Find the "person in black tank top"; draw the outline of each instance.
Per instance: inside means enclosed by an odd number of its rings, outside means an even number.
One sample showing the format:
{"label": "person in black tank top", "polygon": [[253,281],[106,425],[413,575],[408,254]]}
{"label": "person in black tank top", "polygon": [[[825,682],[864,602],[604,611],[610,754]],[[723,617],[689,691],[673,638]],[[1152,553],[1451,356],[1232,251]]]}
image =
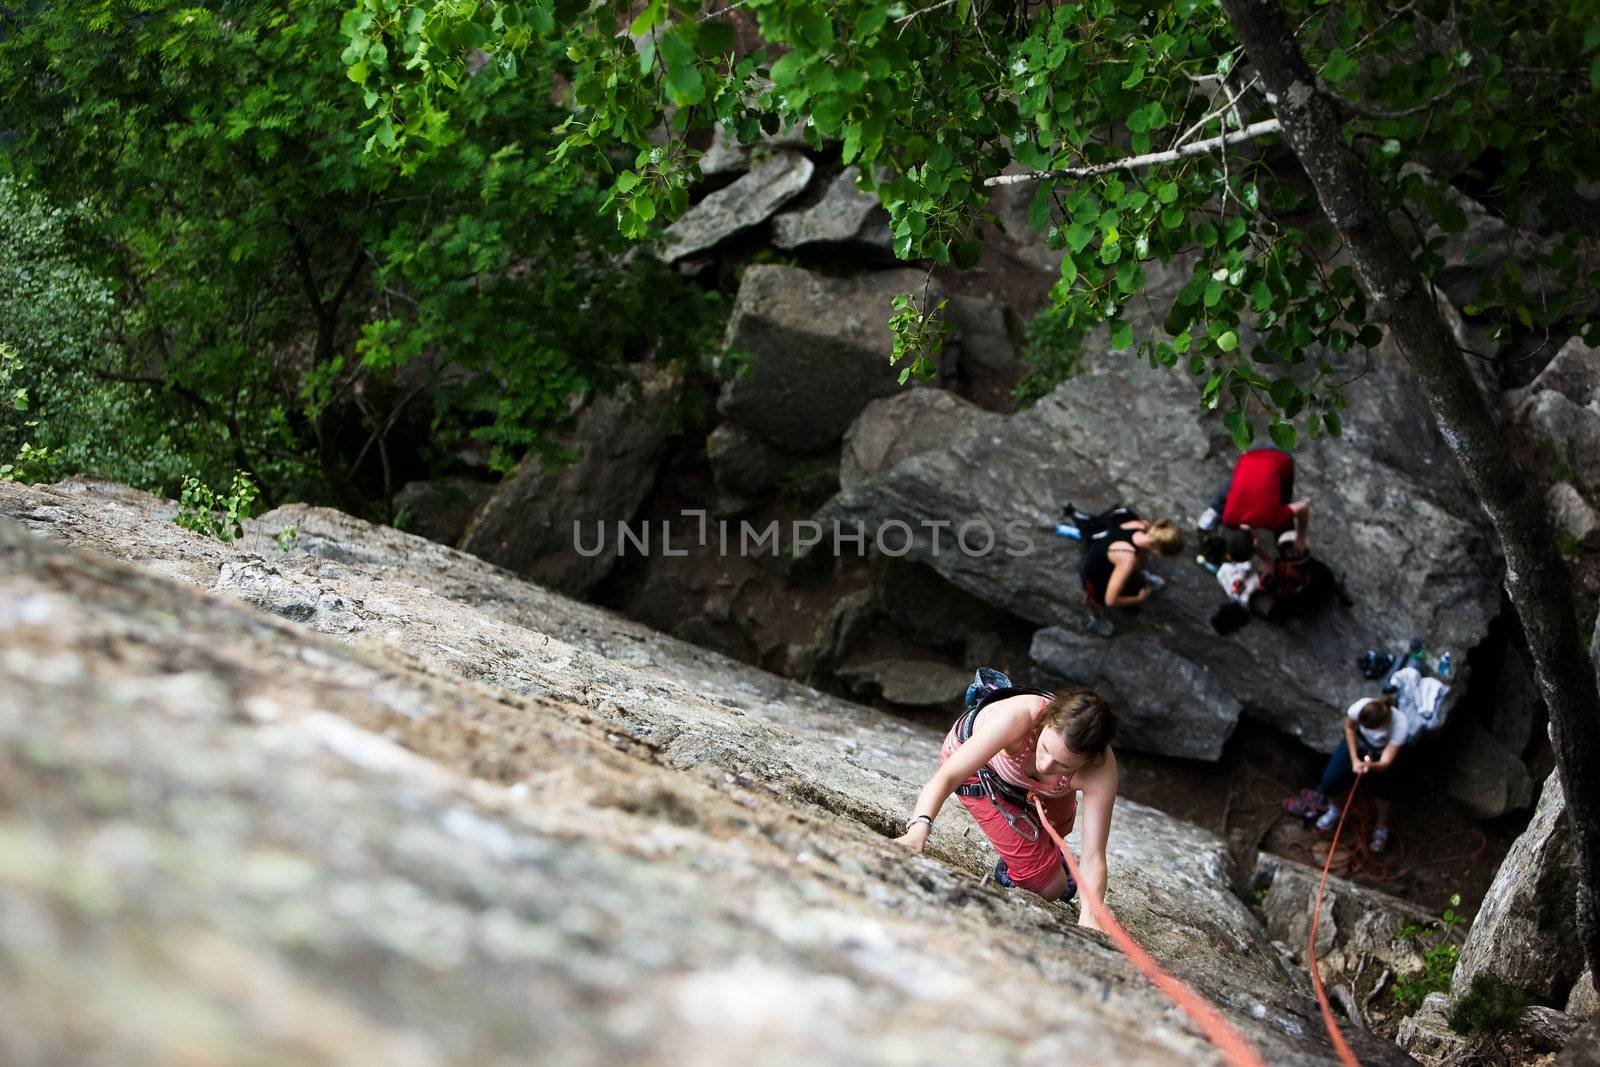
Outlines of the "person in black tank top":
{"label": "person in black tank top", "polygon": [[1162,582],[1142,568],[1148,552],[1154,550],[1167,557],[1179,555],[1184,549],[1184,535],[1165,518],[1150,523],[1140,520],[1131,520],[1092,537],[1087,544],[1080,575],[1085,597],[1094,615],[1093,629],[1103,636],[1110,636],[1114,626],[1101,610],[1108,607],[1129,608],[1141,604]]}

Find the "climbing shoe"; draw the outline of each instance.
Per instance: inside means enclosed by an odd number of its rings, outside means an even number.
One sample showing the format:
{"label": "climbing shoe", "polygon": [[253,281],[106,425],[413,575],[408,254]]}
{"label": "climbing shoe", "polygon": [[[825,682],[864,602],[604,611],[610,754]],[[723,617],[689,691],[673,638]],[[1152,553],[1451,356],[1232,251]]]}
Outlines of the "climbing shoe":
{"label": "climbing shoe", "polygon": [[1299,795],[1283,800],[1283,806],[1286,813],[1298,817],[1308,819],[1314,818],[1321,814],[1329,805],[1328,799],[1317,790],[1308,788],[1301,791]]}
{"label": "climbing shoe", "polygon": [[1369,842],[1369,851],[1374,854],[1381,854],[1387,849],[1389,834],[1387,827],[1378,827],[1373,830]]}
{"label": "climbing shoe", "polygon": [[1341,813],[1337,805],[1330,805],[1315,822],[1318,830],[1331,833],[1338,825]]}
{"label": "climbing shoe", "polygon": [[1014,884],[1010,877],[1006,863],[1004,859],[999,859],[996,864],[993,873],[994,881],[1001,886],[1008,888],[1015,888]]}

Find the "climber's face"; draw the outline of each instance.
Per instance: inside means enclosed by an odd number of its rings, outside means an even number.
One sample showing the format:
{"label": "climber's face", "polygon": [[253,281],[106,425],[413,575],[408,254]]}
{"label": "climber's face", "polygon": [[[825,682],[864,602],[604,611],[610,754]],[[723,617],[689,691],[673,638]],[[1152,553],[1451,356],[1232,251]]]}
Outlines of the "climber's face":
{"label": "climber's face", "polygon": [[1089,758],[1069,748],[1062,733],[1056,730],[1046,729],[1041,732],[1036,757],[1036,767],[1041,778],[1061,774],[1074,775],[1092,763]]}

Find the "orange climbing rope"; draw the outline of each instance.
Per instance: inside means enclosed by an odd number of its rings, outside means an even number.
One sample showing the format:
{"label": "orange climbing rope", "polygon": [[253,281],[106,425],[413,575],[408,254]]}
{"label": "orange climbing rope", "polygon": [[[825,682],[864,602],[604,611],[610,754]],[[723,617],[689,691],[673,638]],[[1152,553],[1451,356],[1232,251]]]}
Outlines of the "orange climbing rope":
{"label": "orange climbing rope", "polygon": [[1083,902],[1111,941],[1126,955],[1137,969],[1192,1019],[1202,1032],[1235,1067],[1266,1067],[1264,1060],[1242,1035],[1224,1018],[1219,1010],[1180,980],[1162,968],[1114,919],[1101,901],[1084,886],[1074,857],[1065,842],[1047,817],[1037,795],[1030,793],[1030,799],[1044,828],[1062,853],[1074,881],[1078,883]]}
{"label": "orange climbing rope", "polygon": [[1320,917],[1320,911],[1326,884],[1343,826],[1350,812],[1362,776],[1357,774],[1342,809],[1321,875],[1313,909],[1307,952],[1308,963],[1314,989],[1325,1026],[1341,1062],[1346,1067],[1360,1067],[1359,1062],[1351,1051],[1334,1018],[1331,1006],[1321,981],[1315,947]]}

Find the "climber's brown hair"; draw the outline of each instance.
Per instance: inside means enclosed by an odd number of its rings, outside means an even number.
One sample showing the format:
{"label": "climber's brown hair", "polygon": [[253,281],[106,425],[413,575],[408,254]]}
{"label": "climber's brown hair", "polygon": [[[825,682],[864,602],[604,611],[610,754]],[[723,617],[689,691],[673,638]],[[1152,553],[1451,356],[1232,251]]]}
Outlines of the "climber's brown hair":
{"label": "climber's brown hair", "polygon": [[1116,732],[1117,716],[1108,702],[1094,691],[1086,689],[1070,689],[1057,693],[1046,707],[1040,720],[1042,725],[1061,733],[1067,747],[1097,763],[1101,761]]}
{"label": "climber's brown hair", "polygon": [[1394,696],[1387,694],[1381,697],[1370,700],[1362,706],[1358,713],[1358,720],[1361,725],[1370,729],[1375,729],[1388,723],[1391,719],[1394,706]]}

